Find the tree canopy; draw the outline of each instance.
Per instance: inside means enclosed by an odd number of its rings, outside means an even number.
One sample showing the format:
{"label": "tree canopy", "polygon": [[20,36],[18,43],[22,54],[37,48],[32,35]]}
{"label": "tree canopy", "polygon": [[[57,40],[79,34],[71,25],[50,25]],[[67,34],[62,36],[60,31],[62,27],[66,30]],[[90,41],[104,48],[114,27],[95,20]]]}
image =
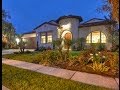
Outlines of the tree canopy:
{"label": "tree canopy", "polygon": [[5,45],[2,46],[9,48],[11,47],[14,42],[15,44],[15,37],[14,39],[15,35],[15,29],[12,23],[7,20],[8,19],[10,19],[10,17],[8,13],[3,9],[2,12],[2,41]]}
{"label": "tree canopy", "polygon": [[103,1],[103,5],[100,7],[96,9],[100,12],[108,12],[110,16],[110,19],[117,20],[115,21],[119,22],[119,0],[101,0]]}

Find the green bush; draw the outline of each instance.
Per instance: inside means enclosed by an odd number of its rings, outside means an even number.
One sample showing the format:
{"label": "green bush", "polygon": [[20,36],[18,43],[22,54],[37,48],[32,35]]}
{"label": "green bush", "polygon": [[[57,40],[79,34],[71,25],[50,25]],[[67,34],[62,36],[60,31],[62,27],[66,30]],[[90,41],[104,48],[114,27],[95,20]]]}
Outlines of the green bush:
{"label": "green bush", "polygon": [[26,53],[30,53],[32,52],[28,50],[26,51],[24,52]]}
{"label": "green bush", "polygon": [[97,50],[100,51],[104,51],[106,48],[104,44],[100,43],[98,43],[97,46]]}
{"label": "green bush", "polygon": [[105,66],[105,63],[100,63],[95,61],[92,65],[93,66],[90,66],[94,71],[99,72],[107,72],[110,68],[111,67]]}
{"label": "green bush", "polygon": [[48,50],[46,51],[44,51],[40,53],[34,58],[33,63],[40,63],[45,65],[48,64],[46,65],[50,64],[49,65],[55,64],[59,59],[60,61],[60,55],[58,51],[54,51]]}
{"label": "green bush", "polygon": [[14,54],[19,54],[21,52],[14,52]]}
{"label": "green bush", "polygon": [[39,51],[45,51],[47,49],[43,46],[41,46],[40,48],[39,46]]}

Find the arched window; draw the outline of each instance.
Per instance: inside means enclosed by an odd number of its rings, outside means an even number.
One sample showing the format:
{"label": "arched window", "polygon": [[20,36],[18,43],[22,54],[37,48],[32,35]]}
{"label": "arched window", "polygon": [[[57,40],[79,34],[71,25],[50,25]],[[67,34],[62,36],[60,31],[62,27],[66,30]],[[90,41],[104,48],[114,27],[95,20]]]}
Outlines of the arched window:
{"label": "arched window", "polygon": [[99,31],[94,31],[92,32],[88,35],[86,39],[86,43],[106,43],[106,38],[105,34]]}

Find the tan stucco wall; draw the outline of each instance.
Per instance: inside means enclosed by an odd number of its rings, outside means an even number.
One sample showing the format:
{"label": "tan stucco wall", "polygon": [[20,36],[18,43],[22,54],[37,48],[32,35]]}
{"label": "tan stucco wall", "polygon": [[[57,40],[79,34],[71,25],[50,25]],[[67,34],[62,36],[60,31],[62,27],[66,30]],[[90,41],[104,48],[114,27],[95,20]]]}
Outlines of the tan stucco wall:
{"label": "tan stucco wall", "polygon": [[35,37],[36,37],[36,33],[31,33],[33,34],[25,34],[21,37],[24,38]]}
{"label": "tan stucco wall", "polygon": [[53,48],[53,47],[52,43],[48,43],[42,44],[41,41],[40,36],[41,38],[40,34],[41,35],[40,33],[45,32],[52,32],[52,40],[56,40],[57,36],[58,36],[57,33],[57,26],[46,24],[45,24],[40,27],[36,29],[36,33],[37,35],[36,39],[38,42],[38,46],[41,47],[41,46],[48,47],[48,46],[52,48]]}
{"label": "tan stucco wall", "polygon": [[109,25],[101,25],[97,26],[83,27],[79,28],[79,38],[84,37],[86,40],[86,38],[90,32],[96,31],[100,31],[106,35],[107,41],[106,45],[107,49],[110,49],[112,44],[108,42],[109,37],[110,33],[109,34],[108,26],[111,26]]}
{"label": "tan stucco wall", "polygon": [[[66,18],[68,19],[63,19],[59,21],[59,25],[64,28],[61,29],[63,30],[59,29],[58,30],[58,37],[60,37],[60,33],[61,35],[64,30],[68,30],[68,31],[72,32],[73,38],[76,39],[78,38],[78,32],[79,20],[75,18]],[[68,25],[68,29],[67,27]],[[69,28],[69,26],[70,26],[70,27]]]}

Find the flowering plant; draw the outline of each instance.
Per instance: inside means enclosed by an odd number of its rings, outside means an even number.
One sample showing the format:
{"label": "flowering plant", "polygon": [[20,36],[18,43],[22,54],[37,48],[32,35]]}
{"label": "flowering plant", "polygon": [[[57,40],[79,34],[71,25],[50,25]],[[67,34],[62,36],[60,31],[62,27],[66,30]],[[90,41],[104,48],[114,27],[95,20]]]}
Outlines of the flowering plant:
{"label": "flowering plant", "polygon": [[90,56],[89,61],[95,62],[94,61],[102,63],[106,60],[106,56],[102,55],[101,52],[96,52],[98,53],[90,53]]}

